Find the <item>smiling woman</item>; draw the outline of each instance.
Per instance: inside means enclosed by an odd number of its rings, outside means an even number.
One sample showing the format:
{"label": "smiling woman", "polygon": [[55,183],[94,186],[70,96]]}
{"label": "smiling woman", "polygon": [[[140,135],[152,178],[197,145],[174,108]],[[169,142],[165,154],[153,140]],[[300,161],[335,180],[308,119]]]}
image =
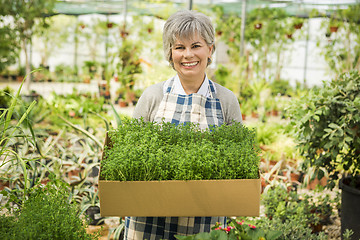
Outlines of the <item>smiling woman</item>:
{"label": "smiling woman", "polygon": [[208,46],[205,41],[198,33],[191,39],[176,40],[174,48],[173,46],[172,51],[172,65],[177,72],[181,81],[186,94],[196,93],[199,89],[204,80],[204,73],[207,66],[211,57],[213,45]]}
{"label": "smiling woman", "polygon": [[[214,40],[214,29],[210,20],[206,15],[195,11],[182,10],[169,17],[164,26],[163,37],[163,44],[165,56],[177,74],[166,81],[153,85],[146,89],[136,105],[133,116],[135,118],[141,118],[145,121],[164,122],[176,125],[184,125],[188,123],[195,123],[201,130],[206,130],[215,126],[228,125],[242,121],[239,104],[236,97],[231,91],[208,79],[205,73],[206,68],[211,62],[211,57],[215,49]],[[175,239],[175,235],[190,235],[202,232],[209,232],[212,226],[219,222],[225,226],[226,218],[221,216],[209,217],[133,217],[126,217],[125,228],[125,239]]]}

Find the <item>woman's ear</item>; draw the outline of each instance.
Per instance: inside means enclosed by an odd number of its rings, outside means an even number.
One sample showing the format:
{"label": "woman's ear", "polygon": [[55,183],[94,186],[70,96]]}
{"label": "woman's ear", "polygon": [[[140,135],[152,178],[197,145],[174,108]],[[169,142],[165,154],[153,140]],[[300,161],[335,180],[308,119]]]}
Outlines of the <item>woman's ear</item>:
{"label": "woman's ear", "polygon": [[213,57],[212,56],[213,49],[214,45],[213,44],[209,46],[209,58]]}

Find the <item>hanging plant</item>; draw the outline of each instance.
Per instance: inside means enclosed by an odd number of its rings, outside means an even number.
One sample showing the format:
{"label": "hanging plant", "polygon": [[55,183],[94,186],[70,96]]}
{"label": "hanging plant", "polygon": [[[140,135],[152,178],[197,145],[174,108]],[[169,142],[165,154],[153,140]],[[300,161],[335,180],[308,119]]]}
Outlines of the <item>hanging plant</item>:
{"label": "hanging plant", "polygon": [[304,20],[300,18],[294,18],[293,27],[297,30],[301,29],[303,25]]}

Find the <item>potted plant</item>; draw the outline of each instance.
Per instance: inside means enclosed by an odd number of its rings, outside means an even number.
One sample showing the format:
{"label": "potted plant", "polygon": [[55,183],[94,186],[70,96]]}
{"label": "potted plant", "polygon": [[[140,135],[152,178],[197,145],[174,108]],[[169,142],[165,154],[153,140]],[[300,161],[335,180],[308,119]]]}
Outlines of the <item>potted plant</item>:
{"label": "potted plant", "polygon": [[[212,216],[211,214],[229,215],[234,214],[257,215],[259,210],[260,185],[258,149],[255,138],[255,131],[244,126],[239,122],[229,126],[225,125],[208,130],[200,131],[195,124],[190,124],[175,126],[171,123],[163,123],[145,122],[140,119],[126,119],[117,129],[109,131],[101,164],[99,184],[102,216],[141,216],[189,216],[199,214],[199,216]],[[127,204],[115,206],[110,202],[119,201],[127,202]],[[221,205],[216,196],[223,196],[221,202]],[[146,193],[146,198],[140,196]],[[241,196],[247,195],[246,199]]]}
{"label": "potted plant", "polygon": [[304,21],[302,18],[296,17],[295,19],[294,17],[293,25],[295,29],[301,29],[303,25]]}
{"label": "potted plant", "polygon": [[339,15],[336,11],[332,13],[329,21],[329,28],[330,32],[334,33],[337,32],[339,27],[340,27],[341,23],[339,19],[340,19]]}
{"label": "potted plant", "polygon": [[328,187],[333,189],[340,178],[339,184],[342,189],[342,198],[341,213],[342,233],[348,228],[354,230],[354,239],[360,238],[360,220],[358,216],[360,215],[360,184],[360,128],[360,75],[358,71],[354,70],[342,74],[337,78],[329,82],[324,84],[322,88],[312,90],[307,97],[301,100],[295,101],[293,106],[289,110],[293,123],[297,128],[297,138],[299,142],[298,146],[305,158],[305,165],[316,167],[318,179],[321,179],[324,175],[323,167],[329,174]]}
{"label": "potted plant", "polygon": [[97,188],[96,190],[93,186],[90,188],[84,188],[82,192],[84,195],[81,201],[81,213],[86,213],[86,214],[90,219],[89,225],[99,225],[104,224],[103,219],[100,215],[100,209],[98,193]]}

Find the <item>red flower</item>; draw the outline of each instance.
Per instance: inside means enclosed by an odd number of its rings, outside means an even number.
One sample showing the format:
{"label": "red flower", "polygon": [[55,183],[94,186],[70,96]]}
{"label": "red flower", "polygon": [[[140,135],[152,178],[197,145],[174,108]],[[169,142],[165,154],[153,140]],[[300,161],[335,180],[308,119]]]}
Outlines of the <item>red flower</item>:
{"label": "red flower", "polygon": [[248,224],[250,228],[255,229],[257,227],[253,225],[251,225],[253,224]]}

